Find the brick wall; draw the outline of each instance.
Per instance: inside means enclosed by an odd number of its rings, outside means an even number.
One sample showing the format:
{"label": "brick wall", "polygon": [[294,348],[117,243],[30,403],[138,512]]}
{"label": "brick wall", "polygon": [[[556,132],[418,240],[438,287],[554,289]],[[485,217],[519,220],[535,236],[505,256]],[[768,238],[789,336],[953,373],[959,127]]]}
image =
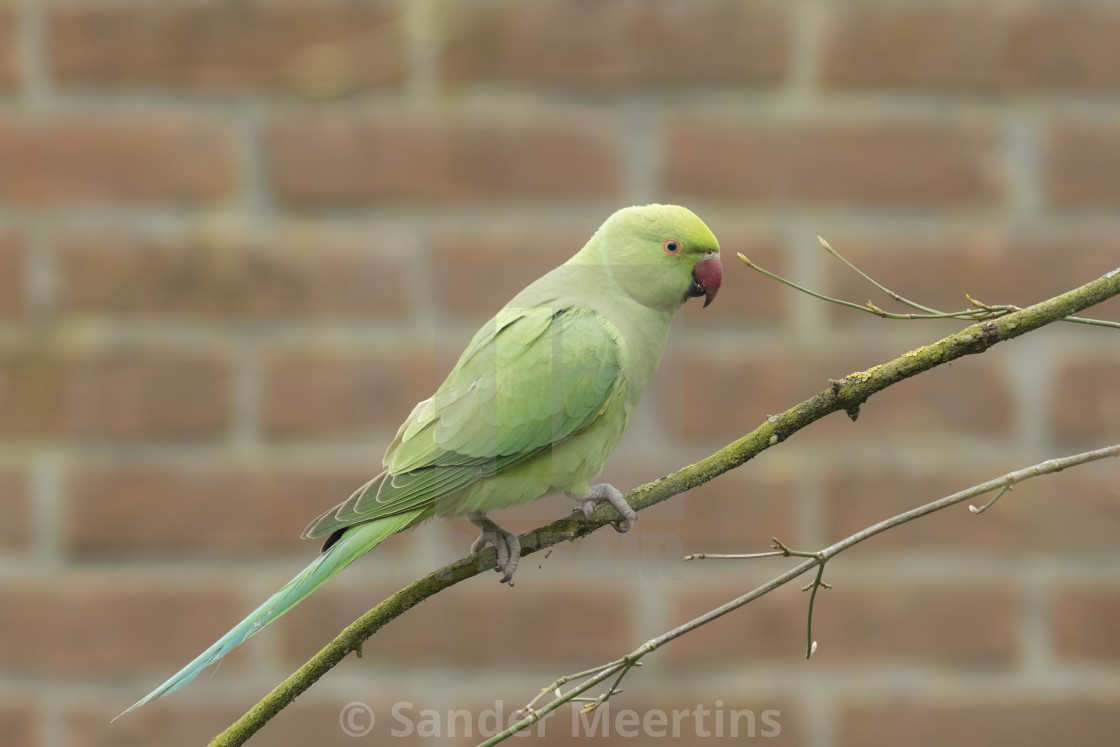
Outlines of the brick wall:
{"label": "brick wall", "polygon": [[[439,522],[393,539],[181,693],[109,725],[109,719],[196,654],[314,556],[299,530],[372,473],[399,420],[437,385],[477,325],[529,280],[570,255],[615,207],[657,200],[686,203],[708,220],[727,254],[725,287],[712,309],[685,311],[660,374],[605,475],[624,489],[690,462],[844,375],[943,336],[958,324],[882,322],[797,296],[730,260],[734,253],[860,303],[872,292],[820,251],[817,234],[907,297],[958,308],[966,291],[987,302],[1031,304],[1120,265],[1120,5],[1109,2],[859,2],[481,1],[290,2],[9,0],[0,4],[0,738],[7,745],[196,744],[220,730],[358,614],[404,583],[464,552],[473,534],[465,522]],[[627,536],[605,532],[524,562],[514,591],[483,577],[451,589],[396,621],[264,729],[261,744],[358,744],[338,727],[341,705],[363,700],[379,717],[368,739],[393,742],[391,706],[512,710],[558,675],[600,663],[770,577],[787,563],[681,565],[683,552],[763,550],[772,536],[811,550],[894,513],[1024,465],[1119,440],[1120,344],[1115,332],[1066,324],[899,385],[868,402],[857,424],[836,414],[735,473],[649,512]],[[815,659],[803,660],[806,595],[784,589],[647,659],[612,709],[779,709],[780,744],[828,747],[877,745],[1108,744],[1120,728],[1120,473],[1113,462],[1025,484],[980,518],[961,508],[899,529],[835,560],[817,604]],[[521,530],[563,514],[568,502],[553,499],[496,517]],[[549,744],[572,740],[567,710],[546,723]],[[1091,313],[1120,319],[1116,300]],[[701,742],[689,720],[678,743]]]}

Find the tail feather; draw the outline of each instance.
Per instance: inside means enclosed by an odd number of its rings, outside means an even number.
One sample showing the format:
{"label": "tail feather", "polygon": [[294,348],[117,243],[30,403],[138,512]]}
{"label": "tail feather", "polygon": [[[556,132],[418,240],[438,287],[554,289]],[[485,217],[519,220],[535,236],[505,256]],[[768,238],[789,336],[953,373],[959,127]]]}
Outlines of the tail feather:
{"label": "tail feather", "polygon": [[355,526],[258,608],[191,662],[156,689],[120,714],[117,718],[145,704],[182,688],[207,667],[214,663],[261,629],[290,610],[324,583],[393,534],[426,519],[427,509],[420,509],[391,516]]}

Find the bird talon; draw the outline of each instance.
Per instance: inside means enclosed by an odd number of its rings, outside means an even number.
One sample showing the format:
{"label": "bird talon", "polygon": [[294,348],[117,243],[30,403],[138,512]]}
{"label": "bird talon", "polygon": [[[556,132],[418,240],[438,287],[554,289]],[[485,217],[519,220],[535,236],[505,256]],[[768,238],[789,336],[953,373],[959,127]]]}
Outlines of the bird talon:
{"label": "bird talon", "polygon": [[629,518],[611,522],[611,526],[619,533],[626,533],[633,527],[633,522]]}
{"label": "bird talon", "polygon": [[626,533],[631,529],[637,518],[636,514],[623,497],[621,492],[609,484],[603,483],[591,486],[591,495],[582,501],[582,511],[585,517],[590,519],[597,505],[604,502],[609,503],[621,514],[623,518],[610,522],[613,528],[620,533]]}
{"label": "bird talon", "polygon": [[478,512],[469,515],[470,522],[481,530],[479,537],[472,543],[471,553],[481,553],[487,544],[493,545],[496,552],[495,572],[502,573],[501,583],[513,586],[513,577],[517,569],[520,558],[520,544],[516,535],[501,528],[482,513]]}

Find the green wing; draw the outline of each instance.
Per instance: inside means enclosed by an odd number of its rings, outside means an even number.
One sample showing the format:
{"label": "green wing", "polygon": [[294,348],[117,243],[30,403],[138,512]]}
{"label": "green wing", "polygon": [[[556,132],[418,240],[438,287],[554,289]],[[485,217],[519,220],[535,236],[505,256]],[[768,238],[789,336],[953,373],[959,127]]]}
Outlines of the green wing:
{"label": "green wing", "polygon": [[436,499],[482,478],[489,477],[573,435],[594,421],[623,387],[621,372],[628,362],[624,344],[617,330],[601,315],[583,308],[506,308],[478,332],[447,379],[432,397],[416,406],[385,453],[386,470],[343,503],[314,520],[302,536],[309,538],[324,536],[354,524],[432,505]]}

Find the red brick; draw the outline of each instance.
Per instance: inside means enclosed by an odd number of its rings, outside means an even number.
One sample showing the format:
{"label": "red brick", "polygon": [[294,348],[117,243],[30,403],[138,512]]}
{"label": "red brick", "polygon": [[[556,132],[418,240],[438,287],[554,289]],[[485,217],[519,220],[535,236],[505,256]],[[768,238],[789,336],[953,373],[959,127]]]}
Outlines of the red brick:
{"label": "red brick", "polygon": [[1054,3],[1031,6],[892,7],[881,3],[868,7],[835,6],[826,25],[823,46],[823,80],[829,88],[991,92],[1006,91],[1114,91],[1120,88],[1120,56],[1113,41],[1120,32],[1120,13],[1105,7],[1081,6],[1074,9]]}
{"label": "red brick", "polygon": [[[633,648],[635,636],[631,615],[632,601],[621,585],[605,584],[589,594],[587,581],[533,583],[528,574],[512,589],[497,582],[497,574],[489,574],[449,588],[380,630],[366,646],[362,662],[376,662],[375,666],[398,665],[414,667],[431,665],[517,669],[528,665],[506,655],[511,651],[533,652],[530,666],[569,667],[608,661]],[[317,592],[312,602],[294,610],[283,620],[281,648],[290,666],[300,664],[371,607],[403,586],[370,579],[370,565],[376,565],[376,558],[371,558],[362,579],[360,569],[350,579],[359,578],[357,585],[331,584]],[[470,631],[470,642],[467,646],[455,631]],[[521,575],[537,557],[525,558]],[[586,635],[572,634],[579,629],[595,632]],[[513,618],[517,625],[505,624]]]}
{"label": "red brick", "polygon": [[[653,396],[666,432],[673,438],[719,444],[738,437],[760,425],[769,414],[777,413],[815,394],[827,385],[827,376],[814,376],[806,367],[791,360],[780,360],[774,355],[738,355],[722,352],[695,350],[687,343],[679,350],[666,351],[671,363],[665,363],[647,396]],[[705,386],[691,386],[695,381],[703,381]]]}
{"label": "red brick", "polygon": [[[1015,660],[1019,635],[1017,596],[1003,585],[959,584],[908,581],[905,586],[861,587],[847,580],[839,570],[823,578],[835,588],[818,592],[813,619],[813,636],[819,647],[812,660],[814,666],[836,666],[845,669],[922,663],[942,665],[951,662],[972,667],[1009,667]],[[804,662],[809,594],[797,590],[814,579],[812,573],[704,627],[700,632],[683,636],[666,648],[667,660],[675,667],[755,665],[766,662],[795,666]],[[736,584],[698,584],[674,596],[671,624],[678,625],[748,592],[792,564],[775,562],[775,570],[763,578],[758,568],[744,574]],[[703,567],[690,572],[704,573]]]}
{"label": "red brick", "polygon": [[92,204],[117,203],[201,203],[229,198],[237,185],[234,144],[231,131],[211,120],[150,114],[113,117],[98,114],[74,112],[56,119],[12,118],[0,119],[0,161],[6,165],[0,174],[0,203],[33,207],[79,203]]}
{"label": "red brick", "polygon": [[1120,639],[1117,635],[1117,626],[1120,621],[1120,588],[1095,583],[1091,585],[1082,585],[1059,588],[1052,593],[1049,607],[1050,625],[1052,631],[1054,652],[1060,657],[1085,663],[1100,665],[1110,662],[1120,662]]}
{"label": "red brick", "polygon": [[39,726],[39,715],[36,708],[29,703],[21,702],[17,699],[12,698],[0,706],[0,733],[4,734],[6,743],[15,746],[31,746],[41,744],[41,734]]}
{"label": "red brick", "polygon": [[723,86],[768,85],[779,83],[786,73],[791,43],[790,21],[787,13],[733,2],[710,2],[683,6],[670,0],[629,0],[607,4],[558,2],[554,1],[516,4],[472,3],[454,7],[441,68],[444,76],[453,83],[506,83],[614,91],[632,87]]}
{"label": "red brick", "polygon": [[[971,308],[965,294],[987,304],[1011,304],[1023,307],[1048,299],[1097,278],[1110,269],[1113,237],[1100,232],[1040,228],[1029,233],[1011,230],[986,232],[830,233],[825,238],[842,255],[886,287],[918,303],[947,312]],[[869,300],[885,310],[897,313],[911,313],[912,309],[897,304],[822,250],[819,259],[827,271],[824,293],[861,304]],[[832,318],[847,325],[857,323],[880,329],[899,322],[885,322],[872,315],[829,306]],[[1120,297],[1083,312],[1079,315],[1115,318],[1120,314]],[[931,337],[948,330],[947,325],[964,323],[948,322],[927,328]],[[1007,270],[1011,265],[1017,269],[1011,274]],[[1050,328],[1060,334],[1062,327]]]}
{"label": "red brick", "polygon": [[24,256],[22,244],[16,236],[11,234],[0,233],[0,319],[19,317],[24,307],[24,294],[22,281],[23,273]]}
{"label": "red brick", "polygon": [[[651,542],[660,541],[675,548],[675,553],[665,559],[679,568],[683,554],[701,552],[748,552],[749,548],[766,549],[774,536],[796,542],[794,500],[790,481],[747,469],[732,471],[641,513],[640,520],[631,531],[652,534]],[[684,466],[682,459],[663,461],[651,455],[642,460],[619,455],[609,461],[602,478],[625,492],[630,489],[659,478]],[[595,541],[620,539],[624,544],[628,538],[607,531]],[[547,518],[558,518],[562,513],[555,511]]]}
{"label": "red brick", "polygon": [[19,77],[19,65],[17,55],[18,46],[16,42],[16,18],[13,10],[8,8],[0,8],[0,88],[14,88],[18,85]]}
{"label": "red brick", "polygon": [[[867,348],[862,350],[798,352],[767,351],[735,352],[687,344],[680,369],[666,369],[655,385],[657,401],[669,434],[711,445],[736,438],[758,427],[768,415],[779,413],[827,389],[830,380],[888,361],[904,353],[902,349]],[[875,395],[862,407],[858,422],[854,424],[844,415],[836,412],[802,434],[828,440],[860,433],[886,432],[932,438],[966,431],[973,434],[1006,435],[1013,425],[1013,402],[1001,361],[970,358],[937,368],[901,382]],[[702,381],[705,386],[685,385]]]}
{"label": "red brick", "polygon": [[6,415],[0,422],[0,437],[39,436],[98,437],[116,439],[143,439],[173,437],[196,437],[220,433],[229,425],[231,406],[231,370],[226,356],[216,351],[196,352],[131,348],[112,350],[70,351],[45,347],[10,348],[0,353],[0,411]]}
{"label": "red brick", "polygon": [[[411,713],[415,722],[419,721],[419,711],[427,707],[440,708],[428,700],[431,691],[420,688],[405,688],[398,685],[392,689],[392,696],[373,697],[367,693],[361,693],[356,699],[353,693],[339,693],[326,702],[320,694],[318,702],[294,702],[260,731],[257,740],[275,747],[303,747],[311,744],[326,747],[351,747],[364,741],[375,743],[386,741],[401,747],[417,747],[431,743],[431,739],[424,738],[415,733],[408,736],[398,736],[392,732],[403,727],[393,716],[393,706],[399,702],[413,702],[417,706]],[[340,725],[347,722],[343,712],[348,707],[352,709],[355,702],[362,702],[373,710],[372,731],[363,739],[347,733]],[[360,718],[351,722],[359,729],[371,723]],[[352,660],[346,663],[366,667],[366,660]],[[363,676],[369,669],[363,669],[359,676]]]}
{"label": "red brick", "polygon": [[335,95],[388,86],[399,88],[404,77],[406,48],[400,36],[399,2],[323,2],[310,6],[256,2],[231,4],[213,0],[202,2],[172,2],[155,5],[139,2],[121,2],[105,5],[53,5],[49,17],[51,70],[62,86],[170,88],[209,93],[273,90],[309,95]]}
{"label": "red brick", "polygon": [[[113,700],[106,694],[101,695],[95,704],[82,704],[66,712],[64,724],[65,744],[77,747],[136,747],[153,744],[206,744],[243,714],[255,700],[249,692],[237,699],[237,703],[217,702],[209,706],[182,702],[184,695],[178,693],[165,700],[157,701],[114,721],[115,717],[143,693],[132,693],[120,700]],[[205,688],[208,672],[188,687],[188,691],[193,688]],[[221,675],[227,675],[226,664],[222,663]],[[261,696],[267,693],[262,689]]]}
{"label": "red brick", "polygon": [[[243,606],[239,597],[217,578],[193,588],[132,584],[125,588],[116,577],[100,576],[64,579],[47,584],[6,585],[4,592],[5,603],[0,609],[0,658],[9,674],[104,683],[118,676],[150,672],[173,672],[223,633]],[[236,660],[223,665],[238,668]]]}
{"label": "red brick", "polygon": [[543,230],[538,222],[534,225],[502,226],[477,230],[461,229],[438,232],[432,240],[431,251],[433,297],[440,311],[457,319],[467,317],[480,323],[494,314],[522,289],[572,256],[586,243],[598,226],[586,224],[580,232],[573,226]]}
{"label": "red brick", "polygon": [[1120,186],[1113,176],[1120,168],[1120,121],[1064,121],[1053,124],[1046,133],[1043,143],[1044,176],[1046,194],[1051,204],[1060,209],[1113,209],[1120,199]]}
{"label": "red brick", "polygon": [[[960,551],[973,555],[1018,553],[1039,556],[1048,553],[1068,558],[1076,554],[1091,555],[1106,550],[1120,531],[1120,516],[1113,508],[1120,497],[1120,486],[1115,485],[1116,464],[1102,463],[1023,482],[1006,494],[994,508],[979,516],[968,512],[968,503],[979,507],[997,496],[994,492],[897,527],[861,545],[860,553],[942,553]],[[835,541],[892,516],[1042,460],[1025,455],[1013,460],[1003,459],[984,465],[939,464],[931,459],[908,465],[875,466],[856,463],[849,468],[831,469],[825,481],[821,520],[827,541]]]}
{"label": "red brick", "polygon": [[540,118],[515,118],[451,116],[444,118],[416,113],[395,113],[359,115],[337,112],[275,120],[269,129],[266,148],[272,182],[280,200],[286,205],[312,207],[370,203],[438,203],[505,201],[547,201],[559,198],[618,201],[622,178],[617,154],[619,133],[613,119],[586,111]]}
{"label": "red brick", "polygon": [[32,509],[30,488],[26,474],[17,468],[9,467],[0,467],[0,537],[0,552],[26,550],[31,545],[32,525]]}
{"label": "red brick", "polygon": [[998,696],[998,700],[987,702],[983,697],[964,702],[930,702],[927,698],[919,702],[890,700],[856,704],[843,709],[839,716],[837,744],[847,747],[871,745],[909,745],[913,747],[931,747],[944,745],[949,734],[953,744],[962,747],[986,747],[997,744],[1021,747],[1050,747],[1057,744],[1087,745],[1112,743],[1120,727],[1120,701],[1095,698],[1068,700],[1060,697],[1049,700],[1032,697]]}
{"label": "red brick", "polygon": [[160,316],[265,320],[310,317],[404,317],[409,307],[406,256],[395,248],[401,241],[372,229],[359,231],[326,231],[293,227],[266,233],[244,231],[218,234],[176,235],[96,232],[64,234],[55,245],[56,293],[60,310],[69,312],[121,314],[149,318]]}
{"label": "red brick", "polygon": [[[77,747],[138,747],[157,744],[204,745],[227,728],[269,690],[269,683],[265,681],[223,698],[211,697],[200,702],[183,702],[192,692],[200,692],[208,686],[204,678],[200,678],[184,692],[145,706],[110,724],[110,720],[121,711],[120,703],[102,696],[96,705],[84,705],[68,712],[65,725],[67,744]],[[407,747],[431,743],[418,737],[396,737],[390,732],[401,726],[392,716],[392,706],[397,700],[416,702],[415,719],[419,721],[419,711],[426,707],[423,695],[407,691],[383,701],[364,687],[361,692],[326,699],[313,688],[309,694],[288,705],[259,731],[251,741],[273,747],[300,747],[311,744],[324,747],[346,747],[383,737],[392,744]],[[353,702],[367,703],[375,712],[373,731],[363,739],[348,735],[340,726],[340,715],[344,707]],[[217,678],[223,677],[226,673],[223,667]]]}
{"label": "red brick", "polygon": [[392,434],[407,417],[416,403],[431,396],[447,371],[438,369],[430,352],[414,349],[388,349],[379,353],[354,352],[340,349],[319,350],[274,348],[265,352],[262,363],[262,421],[265,432],[274,437],[346,435],[371,431]]}
{"label": "red brick", "polygon": [[227,356],[216,351],[202,352],[138,350],[138,351],[103,354],[76,369],[70,393],[74,432],[80,435],[98,435],[119,438],[148,438],[154,436],[193,437],[221,434],[230,423],[232,405],[232,373]]}
{"label": "red brick", "polygon": [[721,119],[678,116],[668,121],[666,141],[667,159],[662,187],[670,196],[683,200],[708,199],[783,205],[793,203],[820,206],[864,205],[890,207],[916,206],[952,208],[997,205],[1003,200],[1004,181],[999,160],[999,144],[992,127],[980,124],[955,124],[863,123],[839,121],[760,123],[750,120]]}
{"label": "red brick", "polygon": [[255,557],[264,554],[285,553],[311,561],[322,543],[301,541],[299,536],[307,522],[331,506],[341,502],[371,477],[379,466],[372,461],[367,465],[312,464],[307,466],[279,463],[182,462],[138,465],[89,462],[74,467],[67,476],[63,534],[68,555],[79,560],[109,557]]}
{"label": "red brick", "polygon": [[1054,436],[1061,439],[1092,443],[1100,446],[1120,440],[1120,380],[1120,354],[1103,348],[1099,350],[1086,350],[1059,360],[1050,403],[1050,426]]}

